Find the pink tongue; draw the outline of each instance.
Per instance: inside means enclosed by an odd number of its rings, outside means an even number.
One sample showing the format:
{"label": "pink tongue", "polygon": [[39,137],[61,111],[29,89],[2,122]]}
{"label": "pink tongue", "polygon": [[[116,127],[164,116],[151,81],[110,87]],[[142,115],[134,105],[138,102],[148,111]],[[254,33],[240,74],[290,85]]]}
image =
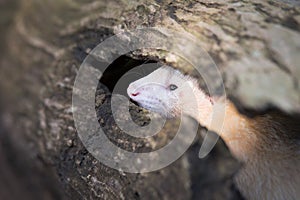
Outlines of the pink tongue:
{"label": "pink tongue", "polygon": [[135,96],[136,96],[140,94],[138,91],[137,93],[133,93],[130,95]]}

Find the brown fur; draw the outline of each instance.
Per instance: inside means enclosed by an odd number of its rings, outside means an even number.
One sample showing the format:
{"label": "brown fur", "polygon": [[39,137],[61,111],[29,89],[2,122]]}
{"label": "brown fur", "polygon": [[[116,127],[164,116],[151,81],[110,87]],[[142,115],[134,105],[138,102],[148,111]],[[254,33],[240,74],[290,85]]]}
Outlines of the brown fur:
{"label": "brown fur", "polygon": [[[129,86],[128,91],[129,96],[139,103],[144,107],[168,117],[173,117],[179,115],[181,111],[196,119],[200,124],[219,134],[225,142],[234,156],[243,163],[242,169],[238,173],[235,178],[236,183],[241,192],[246,199],[295,200],[300,198],[300,120],[278,112],[271,112],[251,118],[245,116],[239,113],[233,104],[228,101],[225,107],[226,113],[224,121],[219,119],[211,121],[214,110],[212,103],[205,93],[199,88],[196,80],[177,71],[169,67],[165,67],[157,70],[145,77],[136,81]],[[179,87],[174,92],[167,89],[170,84],[175,84]],[[219,131],[219,124],[223,122],[224,126],[222,131]],[[131,95],[138,91],[140,95]]]}
{"label": "brown fur", "polygon": [[296,199],[300,198],[300,142],[299,138],[300,132],[300,120],[278,112],[273,112],[251,118],[246,117],[238,112],[232,103],[228,103],[226,107],[226,114],[223,131],[220,135],[224,140],[235,157],[243,162],[243,166],[235,178],[236,183],[242,194],[248,199]]}

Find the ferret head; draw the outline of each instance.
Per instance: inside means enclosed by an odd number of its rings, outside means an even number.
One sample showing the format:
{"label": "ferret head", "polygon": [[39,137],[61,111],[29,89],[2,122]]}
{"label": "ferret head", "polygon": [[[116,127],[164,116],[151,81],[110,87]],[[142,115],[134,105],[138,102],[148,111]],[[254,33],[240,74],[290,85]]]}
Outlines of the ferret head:
{"label": "ferret head", "polygon": [[185,76],[177,70],[173,69],[174,68],[164,66],[156,70],[147,76],[140,79],[130,84],[127,90],[129,97],[136,102],[141,106],[151,111],[158,113],[163,116],[169,118],[180,116],[183,111],[183,107],[187,101],[191,101],[193,97],[194,86],[198,83],[193,79],[187,76]]}

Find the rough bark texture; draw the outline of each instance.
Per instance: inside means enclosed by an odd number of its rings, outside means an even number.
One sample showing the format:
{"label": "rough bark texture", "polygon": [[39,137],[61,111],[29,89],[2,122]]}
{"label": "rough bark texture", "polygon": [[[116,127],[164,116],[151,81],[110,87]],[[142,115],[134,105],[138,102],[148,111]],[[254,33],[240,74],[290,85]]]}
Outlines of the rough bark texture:
{"label": "rough bark texture", "polygon": [[[196,156],[201,144],[197,141],[184,156],[168,167],[156,172],[141,174],[123,173],[105,166],[95,159],[83,146],[77,135],[72,116],[71,106],[72,88],[78,68],[89,51],[106,38],[121,31],[139,27],[160,26],[175,30],[185,30],[199,39],[221,70],[229,96],[241,110],[263,111],[274,107],[292,115],[300,113],[299,69],[300,35],[300,7],[297,1],[284,2],[255,0],[251,1],[218,0],[186,1],[137,1],[119,0],[105,1],[29,0],[19,2],[18,9],[8,17],[9,21],[15,21],[7,30],[6,23],[1,23],[5,30],[5,36],[1,33],[1,43],[6,39],[5,47],[1,44],[2,51],[0,81],[2,106],[1,119],[1,137],[0,160],[1,172],[8,171],[6,179],[0,178],[0,199],[17,199],[16,191],[29,199],[41,199],[41,194],[50,199],[199,199],[237,199],[241,198],[235,189],[231,178],[240,165],[232,158],[223,143],[219,142],[213,152],[206,159],[200,160]],[[132,149],[130,139],[116,128],[110,114],[110,92],[100,85],[96,95],[96,105],[100,123],[111,132],[111,139],[116,140],[124,148]],[[190,74],[195,73],[187,66],[183,66],[181,60],[159,51],[145,50],[127,55],[120,64],[135,65],[145,59],[162,60]],[[153,146],[147,146],[147,141],[133,141],[137,148],[145,151],[166,143],[174,136],[166,134],[158,135]],[[133,118],[140,124],[148,121],[135,105],[131,105]],[[4,6],[10,6],[8,1],[0,1]],[[29,180],[36,177],[37,182]],[[172,125],[167,131],[172,132]],[[9,180],[11,184],[5,184]]]}

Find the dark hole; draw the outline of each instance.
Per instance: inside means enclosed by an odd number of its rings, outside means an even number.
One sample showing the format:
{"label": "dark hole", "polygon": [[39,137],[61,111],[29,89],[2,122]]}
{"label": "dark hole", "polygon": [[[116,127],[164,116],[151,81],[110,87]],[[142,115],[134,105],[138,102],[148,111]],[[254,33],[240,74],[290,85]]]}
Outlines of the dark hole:
{"label": "dark hole", "polygon": [[[127,56],[123,55],[118,58],[112,63],[108,66],[108,68],[104,71],[103,75],[100,80],[100,83],[104,84],[109,90],[112,93],[114,89],[119,80],[129,71],[138,66],[145,64],[153,63],[154,65],[157,61],[149,60],[139,60],[133,59]],[[116,93],[121,94],[126,96],[126,90],[129,84],[135,80],[141,78],[146,75],[147,67],[144,67],[142,71],[129,73],[129,75],[128,75],[122,79],[122,82],[117,89]],[[152,69],[150,72],[153,71]]]}

